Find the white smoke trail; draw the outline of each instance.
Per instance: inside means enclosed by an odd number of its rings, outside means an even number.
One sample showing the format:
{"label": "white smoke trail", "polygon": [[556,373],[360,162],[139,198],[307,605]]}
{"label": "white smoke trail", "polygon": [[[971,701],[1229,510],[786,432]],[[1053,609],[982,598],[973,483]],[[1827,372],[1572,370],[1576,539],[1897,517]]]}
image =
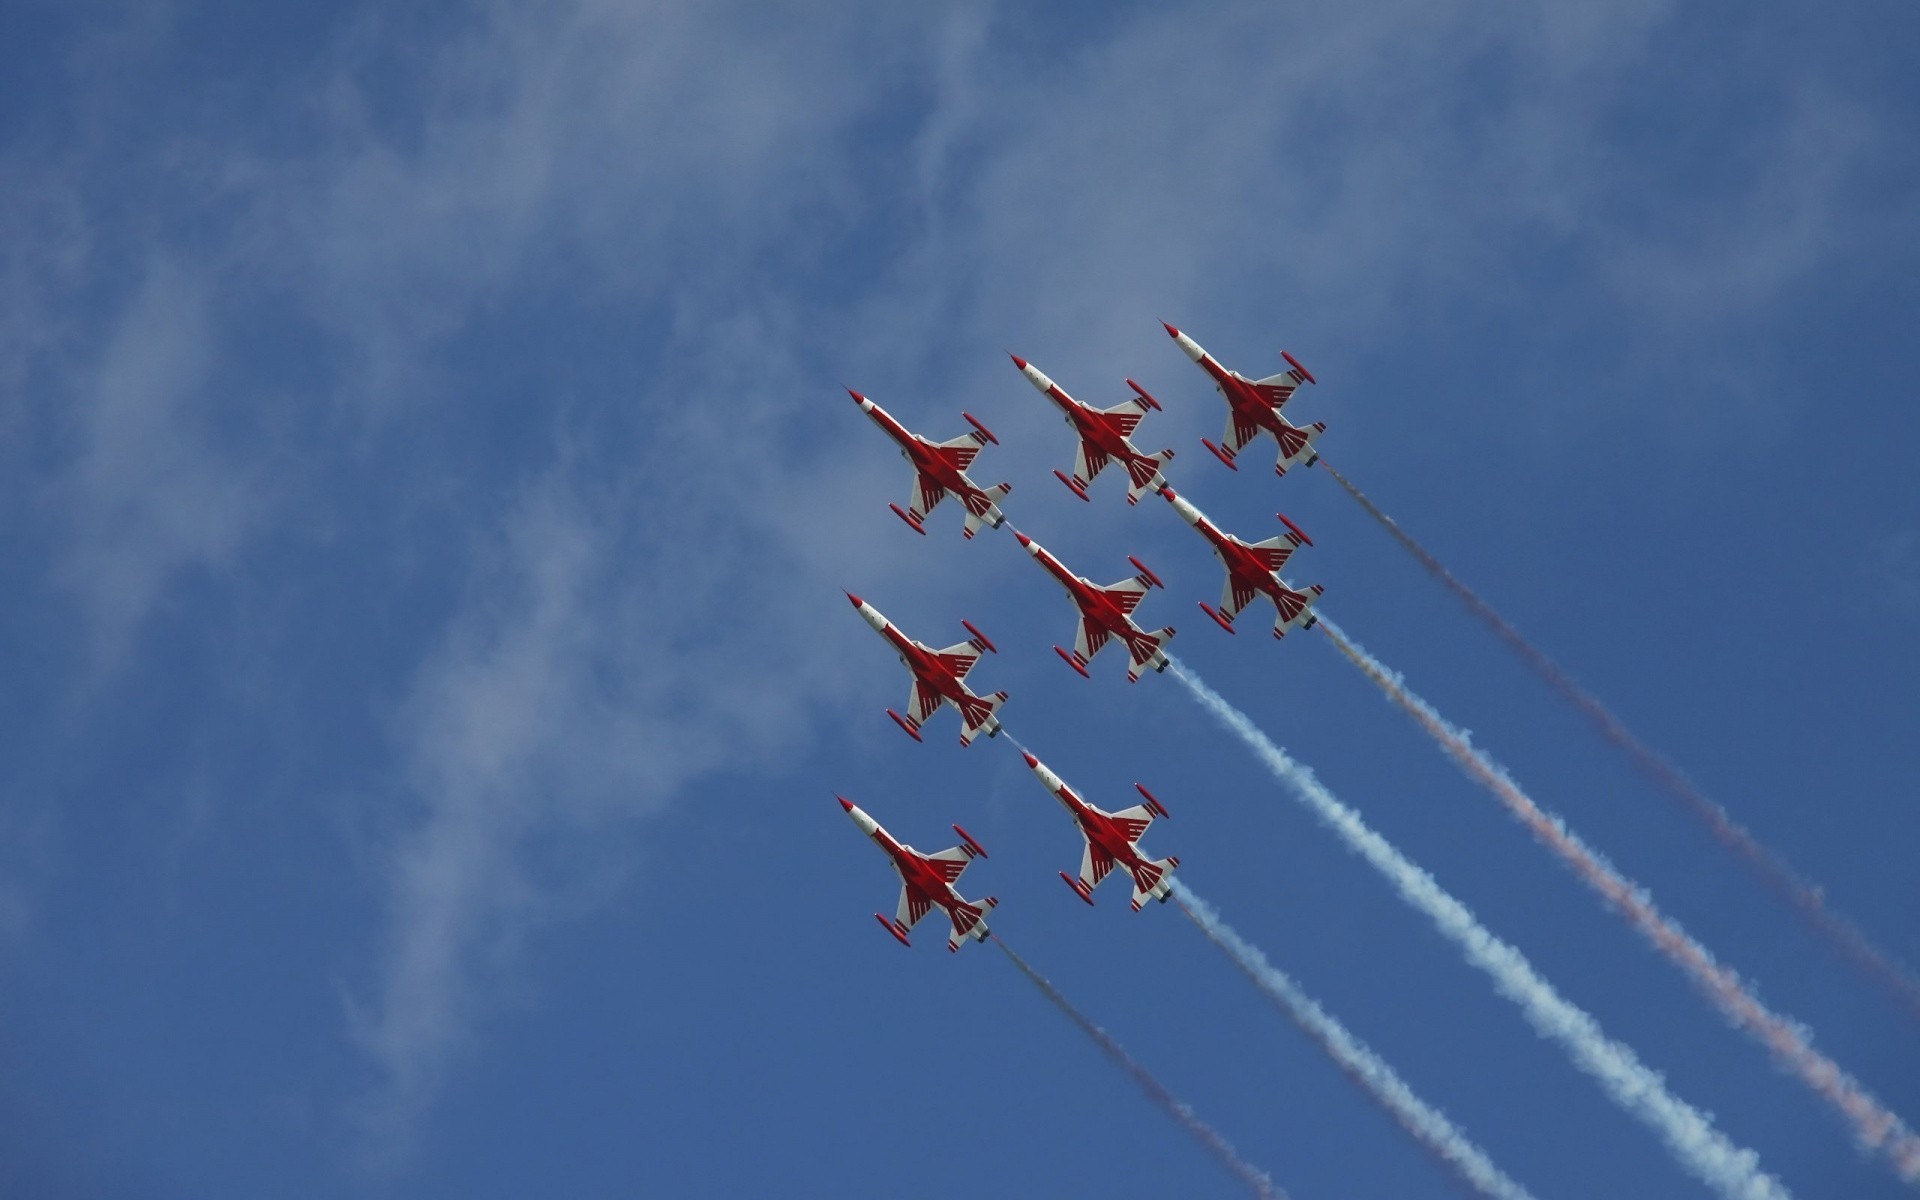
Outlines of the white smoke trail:
{"label": "white smoke trail", "polygon": [[1079,1028],[1159,1106],[1208,1150],[1224,1166],[1263,1200],[1287,1200],[1286,1194],[1261,1170],[1242,1159],[1224,1137],[1198,1117],[1191,1107],[1176,1097],[1135,1059],[1103,1028],[1079,1011],[1052,982],[1011,949],[997,934],[992,939],[1028,980],[1032,983]]}
{"label": "white smoke trail", "polygon": [[1175,879],[1172,885],[1176,901],[1207,937],[1227,953],[1251,980],[1410,1134],[1462,1179],[1483,1194],[1501,1200],[1532,1200],[1530,1192],[1505,1174],[1441,1112],[1424,1102],[1380,1056],[1326,1012],[1284,973],[1271,965],[1259,949],[1246,942],[1186,885]]}
{"label": "white smoke trail", "polygon": [[1713,1126],[1710,1117],[1670,1093],[1659,1075],[1639,1061],[1632,1049],[1608,1037],[1593,1017],[1559,995],[1518,950],[1493,936],[1468,909],[1329,792],[1306,767],[1290,758],[1248,719],[1175,658],[1172,671],[1209,713],[1245,744],[1271,773],[1353,850],[1384,875],[1406,901],[1428,916],[1439,930],[1459,947],[1467,961],[1489,975],[1500,993],[1517,1005],[1538,1033],[1560,1044],[1577,1066],[1591,1076],[1617,1105],[1656,1131],[1679,1162],[1725,1197],[1741,1200],[1779,1200],[1790,1195],[1784,1185],[1759,1169],[1757,1153],[1735,1146]]}
{"label": "white smoke trail", "polygon": [[1702,821],[1717,840],[1755,870],[1768,887],[1789,901],[1854,964],[1901,1001],[1913,1015],[1920,1016],[1920,984],[1911,971],[1869,940],[1861,929],[1827,904],[1823,891],[1798,874],[1779,854],[1763,845],[1724,808],[1706,796],[1672,763],[1633,734],[1618,717],[1455,575],[1323,457],[1318,463],[1371,516],[1438,581],[1449,589],[1557,692],[1588,719],[1604,739],[1627,755],[1633,766]]}
{"label": "white smoke trail", "polygon": [[1559,817],[1542,810],[1497,763],[1473,745],[1468,734],[1444,719],[1433,706],[1406,687],[1402,677],[1373,657],[1323,615],[1318,623],[1338,648],[1426,731],[1465,770],[1649,940],[1657,950],[1685,972],[1735,1027],[1744,1029],[1773,1051],[1781,1065],[1844,1115],[1863,1147],[1886,1154],[1903,1180],[1920,1183],[1920,1137],[1836,1063],[1813,1048],[1805,1027],[1768,1009],[1735,973],[1657,907],[1647,890],[1622,876],[1614,866],[1571,831]]}

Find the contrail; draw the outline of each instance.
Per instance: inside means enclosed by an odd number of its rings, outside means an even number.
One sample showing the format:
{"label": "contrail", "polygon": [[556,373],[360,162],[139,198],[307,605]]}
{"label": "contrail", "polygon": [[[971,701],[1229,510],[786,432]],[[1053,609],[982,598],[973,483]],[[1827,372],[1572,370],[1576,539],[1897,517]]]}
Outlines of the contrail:
{"label": "contrail", "polygon": [[1484,1195],[1502,1200],[1532,1200],[1530,1192],[1505,1174],[1442,1113],[1422,1101],[1382,1058],[1306,995],[1292,979],[1270,964],[1260,950],[1243,940],[1210,906],[1179,880],[1172,882],[1173,894],[1185,913],[1207,937],[1228,954],[1257,987],[1330,1056],[1340,1068],[1413,1137],[1461,1179]]}
{"label": "contrail", "polygon": [[1430,918],[1441,933],[1458,945],[1467,961],[1489,975],[1500,993],[1517,1005],[1538,1033],[1559,1043],[1578,1067],[1595,1079],[1614,1102],[1657,1132],[1679,1162],[1723,1196],[1743,1200],[1776,1200],[1790,1195],[1784,1185],[1759,1169],[1756,1153],[1735,1146],[1714,1127],[1710,1117],[1673,1095],[1658,1074],[1643,1064],[1629,1047],[1608,1037],[1592,1016],[1559,995],[1518,950],[1494,937],[1469,910],[1329,792],[1308,768],[1288,756],[1243,715],[1175,658],[1171,670],[1209,713],[1246,745],[1270,772],[1355,852],[1386,877],[1405,900]]}
{"label": "contrail", "polygon": [[1747,1030],[1771,1049],[1785,1067],[1844,1114],[1862,1145],[1887,1154],[1903,1181],[1920,1184],[1920,1138],[1845,1071],[1811,1046],[1806,1028],[1767,1009],[1734,972],[1659,910],[1646,890],[1628,880],[1569,829],[1561,819],[1542,810],[1498,764],[1472,745],[1469,734],[1446,721],[1431,705],[1405,687],[1400,675],[1375,659],[1322,614],[1318,625],[1341,651],[1434,738],[1469,776],[1486,787],[1509,811],[1633,924],[1659,951],[1680,967],[1735,1026]]}
{"label": "contrail", "polygon": [[1437,580],[1452,591],[1557,692],[1590,720],[1604,739],[1625,753],[1638,771],[1684,805],[1722,843],[1748,863],[1768,887],[1792,904],[1853,963],[1920,1017],[1920,980],[1876,946],[1846,917],[1828,907],[1822,890],[1806,881],[1776,853],[1763,845],[1721,806],[1698,791],[1676,766],[1632,734],[1605,705],[1579,685],[1563,668],[1527,640],[1489,604],[1459,580],[1344,476],[1321,458],[1320,465]]}
{"label": "contrail", "polygon": [[996,935],[990,936],[1019,970],[1059,1009],[1077,1026],[1158,1105],[1172,1117],[1259,1197],[1286,1200],[1286,1194],[1263,1172],[1242,1159],[1224,1137],[1200,1119],[1189,1106],[1175,1096],[1139,1063],[1102,1028],[1078,1010],[1055,986]]}

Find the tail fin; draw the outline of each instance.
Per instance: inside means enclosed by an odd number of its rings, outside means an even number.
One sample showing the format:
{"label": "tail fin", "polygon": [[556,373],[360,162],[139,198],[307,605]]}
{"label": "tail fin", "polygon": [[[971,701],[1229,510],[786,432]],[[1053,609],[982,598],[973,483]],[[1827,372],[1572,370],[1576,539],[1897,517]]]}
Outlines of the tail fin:
{"label": "tail fin", "polygon": [[1169,857],[1145,863],[1130,870],[1136,884],[1131,903],[1134,911],[1139,911],[1146,900],[1153,899],[1165,903],[1169,896],[1171,876],[1180,863],[1177,857]]}
{"label": "tail fin", "polygon": [[1166,670],[1168,659],[1164,647],[1176,633],[1170,625],[1128,641],[1131,662],[1128,673],[1128,682],[1136,682],[1143,671],[1150,669],[1157,672]]}
{"label": "tail fin", "polygon": [[1126,467],[1130,482],[1127,498],[1129,504],[1136,504],[1142,495],[1149,491],[1156,491],[1162,486],[1161,467],[1174,458],[1173,449],[1165,449],[1155,454],[1127,460]]}
{"label": "tail fin", "polygon": [[1011,491],[1011,484],[1002,483],[961,497],[967,513],[963,523],[963,537],[971,539],[983,524],[996,529],[1006,520],[997,507],[998,502]]}
{"label": "tail fin", "polygon": [[990,737],[997,735],[1001,727],[995,714],[998,708],[1009,696],[1005,690],[986,696],[970,696],[961,702],[961,713],[963,724],[961,735],[961,745],[966,746],[982,733]]}
{"label": "tail fin", "polygon": [[976,903],[962,905],[949,910],[953,928],[948,944],[949,952],[957,952],[965,940],[984,941],[990,932],[984,915],[998,905],[997,897],[988,896]]}

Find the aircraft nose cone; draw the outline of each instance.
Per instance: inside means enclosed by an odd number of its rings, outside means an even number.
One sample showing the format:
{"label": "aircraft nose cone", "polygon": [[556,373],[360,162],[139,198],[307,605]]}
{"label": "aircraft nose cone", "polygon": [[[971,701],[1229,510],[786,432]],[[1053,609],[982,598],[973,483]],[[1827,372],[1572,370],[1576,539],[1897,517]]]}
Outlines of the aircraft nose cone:
{"label": "aircraft nose cone", "polygon": [[1028,362],[1017,355],[1010,354],[1011,359],[1019,370],[1023,371],[1027,370]]}
{"label": "aircraft nose cone", "polygon": [[1039,760],[1032,753],[1023,751],[1023,757],[1030,768],[1037,767]]}
{"label": "aircraft nose cone", "polygon": [[1170,503],[1177,499],[1178,495],[1174,489],[1170,486],[1166,486],[1161,489],[1162,496]]}
{"label": "aircraft nose cone", "polygon": [[851,812],[854,807],[853,803],[843,797],[836,797],[839,801],[845,811]]}
{"label": "aircraft nose cone", "polygon": [[858,608],[863,607],[863,602],[860,597],[848,591],[846,594],[854,607]]}
{"label": "aircraft nose cone", "polygon": [[856,403],[863,404],[867,403],[867,397],[848,387],[847,391],[850,396]]}
{"label": "aircraft nose cone", "polygon": [[1176,338],[1180,337],[1180,331],[1169,323],[1162,322],[1163,326],[1171,337]]}
{"label": "aircraft nose cone", "polygon": [[1022,547],[1027,547],[1031,545],[1031,539],[1023,533],[1016,531],[1015,534],[1016,539]]}

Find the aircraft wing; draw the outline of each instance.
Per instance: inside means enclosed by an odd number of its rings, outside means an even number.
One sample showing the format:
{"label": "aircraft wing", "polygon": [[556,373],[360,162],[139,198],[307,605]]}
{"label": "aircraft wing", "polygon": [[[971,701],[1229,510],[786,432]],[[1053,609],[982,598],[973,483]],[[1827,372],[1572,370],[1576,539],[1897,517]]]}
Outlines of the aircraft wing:
{"label": "aircraft wing", "polygon": [[1090,889],[1097,886],[1113,869],[1116,864],[1115,860],[1089,841],[1086,846],[1079,874],[1080,881]]}
{"label": "aircraft wing", "polygon": [[1114,424],[1121,436],[1130,438],[1147,410],[1146,402],[1135,398],[1109,409],[1101,410]]}
{"label": "aircraft wing", "polygon": [[1297,390],[1302,377],[1293,370],[1278,375],[1255,381],[1249,381],[1254,390],[1277,412],[1284,406]]}
{"label": "aircraft wing", "polygon": [[1230,409],[1222,441],[1222,447],[1229,456],[1235,455],[1260,433],[1260,426],[1244,418],[1236,411]]}
{"label": "aircraft wing", "polygon": [[1076,634],[1075,653],[1082,664],[1089,663],[1110,638],[1109,632],[1103,627],[1086,618],[1082,618]]}
{"label": "aircraft wing", "polygon": [[977,456],[981,448],[979,439],[974,434],[967,434],[937,445],[960,472],[966,471]]}
{"label": "aircraft wing", "polygon": [[1253,543],[1248,547],[1261,560],[1268,570],[1277,573],[1285,564],[1296,549],[1296,544],[1284,536],[1277,536],[1257,543]]}
{"label": "aircraft wing", "polygon": [[904,884],[896,913],[896,923],[909,930],[928,914],[933,906],[931,898]]}
{"label": "aircraft wing", "polygon": [[1220,614],[1230,621],[1251,602],[1257,593],[1254,589],[1241,583],[1237,577],[1229,572],[1219,605]]}
{"label": "aircraft wing", "polygon": [[941,874],[946,883],[953,884],[958,880],[972,860],[973,855],[963,847],[957,846],[932,854],[922,856],[925,861]]}
{"label": "aircraft wing", "polygon": [[917,521],[923,521],[925,517],[935,510],[948,493],[944,487],[932,478],[924,474],[917,473],[911,490],[908,503],[908,512]]}
{"label": "aircraft wing", "polygon": [[964,680],[979,660],[980,652],[971,642],[963,642],[934,652],[954,674],[957,679]]}
{"label": "aircraft wing", "polygon": [[1084,483],[1090,483],[1109,464],[1110,460],[1106,452],[1082,439],[1077,450],[1074,472],[1076,478]]}
{"label": "aircraft wing", "polygon": [[912,722],[916,725],[924,724],[929,717],[941,707],[943,700],[939,692],[923,681],[915,679],[911,685],[907,708]]}
{"label": "aircraft wing", "polygon": [[1101,588],[1102,592],[1120,608],[1123,613],[1131,615],[1138,606],[1145,595],[1150,585],[1137,576]]}
{"label": "aircraft wing", "polygon": [[1137,842],[1155,820],[1155,815],[1146,805],[1136,805],[1111,814],[1112,818],[1120,827],[1130,843]]}

